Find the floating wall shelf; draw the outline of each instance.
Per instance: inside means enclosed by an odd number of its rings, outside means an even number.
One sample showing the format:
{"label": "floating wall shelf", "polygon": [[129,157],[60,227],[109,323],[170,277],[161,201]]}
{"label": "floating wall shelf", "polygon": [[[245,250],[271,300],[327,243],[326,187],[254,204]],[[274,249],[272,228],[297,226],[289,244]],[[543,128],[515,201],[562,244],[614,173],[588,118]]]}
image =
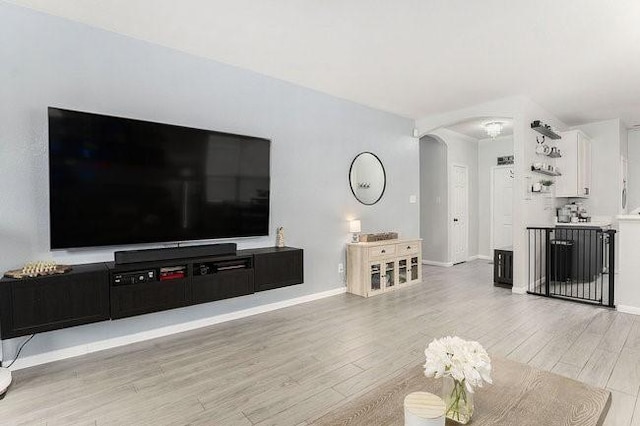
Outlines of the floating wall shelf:
{"label": "floating wall shelf", "polygon": [[531,128],[544,136],[549,137],[549,138],[554,140],[561,139],[561,136],[553,131],[552,128],[548,125],[543,124],[540,120],[536,120],[531,123]]}
{"label": "floating wall shelf", "polygon": [[545,175],[552,176],[561,176],[561,173],[554,171],[545,170],[539,169],[535,169],[532,165],[531,170],[533,172]]}

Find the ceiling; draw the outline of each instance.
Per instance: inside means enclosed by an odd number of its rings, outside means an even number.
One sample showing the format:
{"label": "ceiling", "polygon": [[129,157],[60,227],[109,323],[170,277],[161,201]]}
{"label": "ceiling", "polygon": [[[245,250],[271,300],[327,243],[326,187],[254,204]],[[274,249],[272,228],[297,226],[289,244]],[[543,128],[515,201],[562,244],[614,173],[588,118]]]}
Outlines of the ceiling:
{"label": "ceiling", "polygon": [[478,140],[490,138],[485,129],[485,124],[495,121],[503,124],[503,129],[500,136],[508,136],[513,134],[513,120],[509,118],[491,117],[484,118],[476,118],[468,120],[455,124],[447,126],[445,128]]}
{"label": "ceiling", "polygon": [[455,0],[164,0],[11,0],[16,3],[141,39],[258,72],[363,104],[416,119],[512,95],[524,95],[539,103],[569,125],[620,117],[630,126],[640,123],[640,0],[487,0],[479,1]]}

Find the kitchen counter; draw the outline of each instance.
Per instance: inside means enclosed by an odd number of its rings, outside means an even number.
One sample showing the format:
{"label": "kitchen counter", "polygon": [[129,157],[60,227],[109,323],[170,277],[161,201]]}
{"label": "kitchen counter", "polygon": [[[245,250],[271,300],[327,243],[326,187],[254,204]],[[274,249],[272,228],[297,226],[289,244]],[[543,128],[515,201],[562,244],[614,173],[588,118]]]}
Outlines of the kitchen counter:
{"label": "kitchen counter", "polygon": [[567,223],[562,223],[556,222],[555,225],[557,227],[565,227],[588,228],[593,228],[610,229],[612,225],[612,218],[605,216],[592,216],[591,221],[589,222]]}
{"label": "kitchen counter", "polygon": [[556,223],[555,226],[558,227],[566,227],[587,228],[598,228],[607,229],[611,227],[611,223],[601,222],[580,222],[578,223]]}
{"label": "kitchen counter", "polygon": [[617,217],[618,221],[640,221],[640,214],[635,214],[637,215],[618,215]]}

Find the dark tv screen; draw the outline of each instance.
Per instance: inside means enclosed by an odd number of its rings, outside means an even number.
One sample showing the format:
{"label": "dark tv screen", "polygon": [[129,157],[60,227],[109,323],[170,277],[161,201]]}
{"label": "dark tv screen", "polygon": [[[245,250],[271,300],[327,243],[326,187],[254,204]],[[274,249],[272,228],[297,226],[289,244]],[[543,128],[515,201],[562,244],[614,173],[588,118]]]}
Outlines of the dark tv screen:
{"label": "dark tv screen", "polygon": [[51,249],[57,249],[181,241],[269,235],[270,141],[266,139],[55,108],[49,108],[49,160]]}

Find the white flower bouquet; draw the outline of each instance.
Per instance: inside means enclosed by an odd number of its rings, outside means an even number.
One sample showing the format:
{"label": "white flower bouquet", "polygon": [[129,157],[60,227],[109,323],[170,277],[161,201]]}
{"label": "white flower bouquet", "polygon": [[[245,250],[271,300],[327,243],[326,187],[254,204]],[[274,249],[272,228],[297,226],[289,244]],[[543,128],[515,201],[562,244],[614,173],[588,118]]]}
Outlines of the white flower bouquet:
{"label": "white flower bouquet", "polygon": [[[456,336],[449,336],[439,339],[434,339],[428,346],[425,351],[426,362],[424,366],[426,377],[445,378],[443,393],[447,411],[447,417],[462,423],[467,423],[470,419],[473,412],[473,402],[470,394],[473,394],[475,387],[482,387],[484,382],[491,384],[491,361],[487,353],[479,343],[474,341],[466,341]],[[447,386],[447,378],[451,379],[453,383]]]}

